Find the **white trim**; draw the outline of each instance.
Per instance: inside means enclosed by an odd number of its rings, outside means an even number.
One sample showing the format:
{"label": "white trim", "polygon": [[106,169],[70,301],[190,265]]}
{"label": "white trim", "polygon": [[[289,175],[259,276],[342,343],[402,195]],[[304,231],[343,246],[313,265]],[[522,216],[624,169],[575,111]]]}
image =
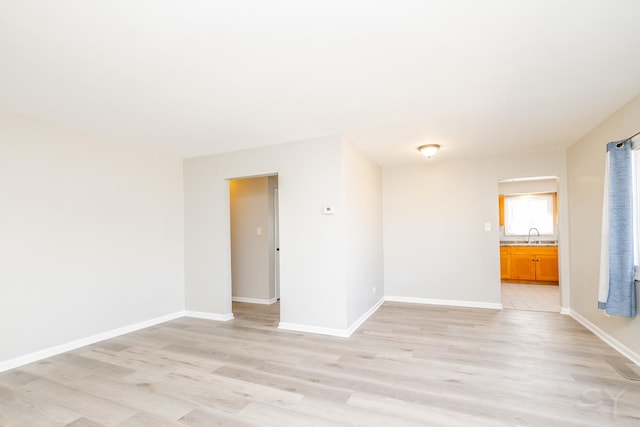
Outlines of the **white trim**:
{"label": "white trim", "polygon": [[494,303],[473,301],[459,300],[431,299],[411,297],[393,296],[385,296],[384,301],[397,302],[421,304],[437,305],[461,307],[480,308],[502,310],[503,308],[502,303]]}
{"label": "white trim", "polygon": [[210,320],[221,321],[228,321],[234,319],[233,313],[222,314],[214,313],[203,312],[189,311],[185,311],[184,316],[187,317],[197,318]]}
{"label": "white trim", "polygon": [[570,315],[571,313],[571,312],[570,308],[565,307],[561,307],[560,312],[560,314],[566,315]]}
{"label": "white trim", "polygon": [[274,303],[277,302],[277,298],[265,299],[261,299],[242,297],[235,297],[235,296],[231,298],[233,302],[251,303],[256,304],[260,304],[269,305]]}
{"label": "white trim", "polygon": [[597,336],[614,349],[634,363],[638,366],[640,366],[640,354],[636,353],[632,350],[614,338],[594,324],[573,310],[570,310],[570,316]]}
{"label": "white trim", "polygon": [[346,338],[349,336],[347,330],[348,329],[342,329],[321,327],[309,325],[296,324],[292,323],[283,322],[279,322],[278,328],[280,329],[301,332],[311,333],[318,334],[327,335]]}
{"label": "white trim", "polygon": [[278,326],[279,329],[318,334],[347,338],[351,336],[384,302],[385,298],[383,297],[377,302],[358,319],[347,329],[342,329],[321,327],[309,325],[296,324],[284,322],[280,322]]}
{"label": "white trim", "polygon": [[380,306],[384,303],[385,299],[384,297],[381,297],[379,301],[377,302],[358,319],[347,329],[347,336],[351,336],[371,315],[375,313]]}
{"label": "white trim", "polygon": [[129,333],[179,318],[184,317],[184,311],[180,311],[140,322],[83,338],[24,355],[16,358],[0,362],[0,372],[9,370],[66,352]]}

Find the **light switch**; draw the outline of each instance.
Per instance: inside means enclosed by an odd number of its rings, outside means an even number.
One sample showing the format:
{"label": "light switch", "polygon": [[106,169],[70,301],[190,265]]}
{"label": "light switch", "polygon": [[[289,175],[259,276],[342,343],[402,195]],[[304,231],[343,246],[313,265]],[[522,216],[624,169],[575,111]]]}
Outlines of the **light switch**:
{"label": "light switch", "polygon": [[258,236],[262,235],[262,229],[261,227],[257,227],[257,228],[256,232]]}
{"label": "light switch", "polygon": [[491,224],[492,223],[488,222],[484,224],[484,230],[487,231],[491,231]]}
{"label": "light switch", "polygon": [[333,215],[335,212],[335,207],[331,206],[325,206],[323,209],[323,214],[326,215]]}

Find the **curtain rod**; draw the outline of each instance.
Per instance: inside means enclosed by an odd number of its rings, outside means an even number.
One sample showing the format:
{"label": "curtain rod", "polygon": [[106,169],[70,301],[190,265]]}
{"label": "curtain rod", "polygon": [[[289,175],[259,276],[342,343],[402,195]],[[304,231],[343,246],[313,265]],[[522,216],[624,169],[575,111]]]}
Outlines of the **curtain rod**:
{"label": "curtain rod", "polygon": [[631,136],[627,138],[624,140],[625,142],[631,139],[632,139],[637,136],[640,135],[640,131],[638,132],[637,132]]}
{"label": "curtain rod", "polygon": [[631,136],[621,141],[617,144],[616,143],[616,147],[620,148],[621,147],[628,141],[633,139],[635,137],[639,135],[640,135],[640,131],[638,132],[637,132]]}

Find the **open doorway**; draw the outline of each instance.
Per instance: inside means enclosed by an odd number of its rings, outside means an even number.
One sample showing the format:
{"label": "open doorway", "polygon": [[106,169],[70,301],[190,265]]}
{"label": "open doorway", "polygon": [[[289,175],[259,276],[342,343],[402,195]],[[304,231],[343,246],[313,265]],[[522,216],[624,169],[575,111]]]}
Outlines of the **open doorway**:
{"label": "open doorway", "polygon": [[558,177],[509,178],[499,182],[498,208],[499,206],[501,298],[503,307],[507,309],[560,312],[560,297],[558,255],[559,226],[558,221]]}
{"label": "open doorway", "polygon": [[248,319],[253,322],[258,321],[267,326],[277,326],[279,321],[279,258],[278,175],[229,179],[230,232],[231,258],[232,308],[235,318],[239,320]]}

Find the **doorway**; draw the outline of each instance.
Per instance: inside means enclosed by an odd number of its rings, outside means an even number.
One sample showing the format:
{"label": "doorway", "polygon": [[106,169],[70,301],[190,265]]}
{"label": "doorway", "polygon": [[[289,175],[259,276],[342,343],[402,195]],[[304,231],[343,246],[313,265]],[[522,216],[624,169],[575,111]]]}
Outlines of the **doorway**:
{"label": "doorway", "polygon": [[504,308],[521,310],[561,312],[558,259],[559,226],[558,221],[558,177],[531,177],[499,180],[498,206],[499,210],[501,300]]}
{"label": "doorway", "polygon": [[280,296],[279,275],[279,258],[278,175],[269,175],[265,176],[229,179],[230,236],[232,308],[235,318],[240,320],[244,318],[261,319],[264,324],[277,326],[279,319],[279,300]]}

